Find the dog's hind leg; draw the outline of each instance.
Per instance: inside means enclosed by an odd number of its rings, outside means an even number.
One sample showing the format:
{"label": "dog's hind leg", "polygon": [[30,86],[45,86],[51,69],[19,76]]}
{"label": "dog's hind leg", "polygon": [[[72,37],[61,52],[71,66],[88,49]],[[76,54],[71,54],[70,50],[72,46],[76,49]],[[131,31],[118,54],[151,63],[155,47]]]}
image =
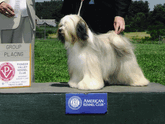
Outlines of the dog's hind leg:
{"label": "dog's hind leg", "polygon": [[121,67],[119,72],[118,73],[118,80],[124,84],[134,86],[144,86],[148,85],[149,81],[145,78],[142,71],[138,65],[135,58],[129,59],[128,59],[125,58],[121,60]]}
{"label": "dog's hind leg", "polygon": [[133,50],[133,48],[130,42],[125,38],[121,36],[117,36],[116,34],[116,36],[109,40],[113,41],[111,42],[111,46],[113,47],[119,63],[118,64],[119,68],[120,67],[117,74],[117,80],[122,83],[127,85],[136,86],[143,86],[148,85],[149,81],[144,77],[143,73],[138,64],[135,56]]}

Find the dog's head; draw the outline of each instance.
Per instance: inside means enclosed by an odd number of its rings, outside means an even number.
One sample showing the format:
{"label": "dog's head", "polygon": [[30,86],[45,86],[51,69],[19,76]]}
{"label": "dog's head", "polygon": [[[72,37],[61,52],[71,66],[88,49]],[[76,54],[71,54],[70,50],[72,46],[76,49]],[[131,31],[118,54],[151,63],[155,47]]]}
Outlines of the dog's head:
{"label": "dog's head", "polygon": [[89,36],[88,35],[88,27],[86,23],[80,16],[76,15],[68,15],[64,17],[63,17],[60,22],[58,28],[58,37],[63,43],[67,42],[71,42],[69,43],[73,44],[78,41],[85,41],[87,40]]}

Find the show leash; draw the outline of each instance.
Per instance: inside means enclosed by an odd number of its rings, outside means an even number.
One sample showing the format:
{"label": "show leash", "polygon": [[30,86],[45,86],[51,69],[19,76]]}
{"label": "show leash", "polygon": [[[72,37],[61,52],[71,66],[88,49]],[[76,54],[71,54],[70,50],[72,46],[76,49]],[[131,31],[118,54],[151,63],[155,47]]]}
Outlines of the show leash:
{"label": "show leash", "polygon": [[80,13],[83,3],[84,0],[81,0],[81,2],[78,13],[78,16],[80,16]]}

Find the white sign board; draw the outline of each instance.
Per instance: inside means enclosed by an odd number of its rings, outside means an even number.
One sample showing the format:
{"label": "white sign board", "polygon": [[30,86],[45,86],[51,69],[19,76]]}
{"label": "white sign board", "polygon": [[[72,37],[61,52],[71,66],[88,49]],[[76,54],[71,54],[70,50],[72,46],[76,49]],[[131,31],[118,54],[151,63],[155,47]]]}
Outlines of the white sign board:
{"label": "white sign board", "polygon": [[31,85],[31,44],[0,44],[0,88],[5,88],[22,87],[30,87]]}

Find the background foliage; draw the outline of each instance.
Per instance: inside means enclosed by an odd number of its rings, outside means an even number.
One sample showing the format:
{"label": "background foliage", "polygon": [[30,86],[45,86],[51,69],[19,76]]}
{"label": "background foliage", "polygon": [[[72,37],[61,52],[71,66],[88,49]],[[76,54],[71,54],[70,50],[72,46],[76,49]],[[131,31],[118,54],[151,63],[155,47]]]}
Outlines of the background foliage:
{"label": "background foliage", "polygon": [[157,40],[159,39],[159,35],[164,36],[165,36],[164,30],[165,28],[165,5],[159,4],[154,7],[153,11],[150,11],[149,6],[149,5],[148,1],[132,1],[132,2],[129,8],[128,13],[125,19],[126,23],[126,28],[125,32],[143,32],[145,31],[151,35],[150,41],[151,40]]}
{"label": "background foliage", "polygon": [[36,10],[36,14],[41,20],[41,18],[46,19],[56,19],[56,20],[58,23],[60,19],[64,16],[61,12],[61,10],[63,2],[61,1],[45,1],[43,2],[36,2],[35,4]]}
{"label": "background foliage", "polygon": [[[165,28],[165,5],[159,4],[154,7],[153,11],[150,11],[148,1],[132,1],[128,11],[128,13],[125,19],[126,23],[126,27],[125,32],[142,32],[147,31],[150,35],[151,33],[151,39],[154,40],[158,40],[159,35],[165,35],[165,33],[163,33]],[[47,1],[40,3],[41,2],[36,2],[36,14],[39,18],[48,19],[56,19],[57,23],[64,15],[61,12],[63,1]]]}

